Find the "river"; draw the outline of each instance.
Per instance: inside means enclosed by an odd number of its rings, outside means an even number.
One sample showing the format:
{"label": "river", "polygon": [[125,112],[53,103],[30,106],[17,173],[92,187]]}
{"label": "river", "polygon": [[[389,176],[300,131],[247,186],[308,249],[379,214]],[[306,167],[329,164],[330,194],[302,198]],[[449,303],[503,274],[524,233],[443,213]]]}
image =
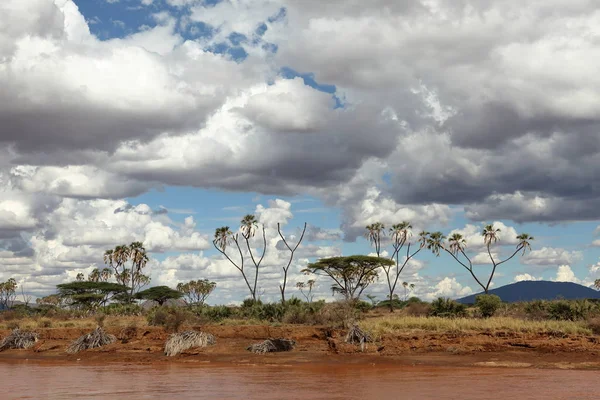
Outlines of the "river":
{"label": "river", "polygon": [[197,399],[364,399],[510,399],[600,399],[599,371],[490,368],[462,368],[359,365],[230,366],[196,365],[97,365],[21,362],[0,362],[0,399]]}

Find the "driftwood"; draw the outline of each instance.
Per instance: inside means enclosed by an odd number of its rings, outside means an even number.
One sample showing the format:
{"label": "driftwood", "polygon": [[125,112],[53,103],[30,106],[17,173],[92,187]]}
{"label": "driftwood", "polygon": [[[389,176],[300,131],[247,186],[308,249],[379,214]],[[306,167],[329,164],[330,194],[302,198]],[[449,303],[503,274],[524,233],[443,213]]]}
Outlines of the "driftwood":
{"label": "driftwood", "polygon": [[114,335],[108,334],[100,327],[97,327],[95,330],[78,338],[78,339],[71,343],[67,349],[67,353],[72,354],[77,353],[84,350],[96,348],[111,344],[115,342],[116,338]]}
{"label": "driftwood", "polygon": [[22,331],[16,328],[6,337],[0,342],[0,351],[8,349],[26,349],[32,347],[38,340],[38,334],[34,332]]}
{"label": "driftwood", "polygon": [[269,338],[263,342],[251,345],[246,349],[254,353],[260,354],[264,354],[270,352],[276,352],[291,351],[297,343],[293,340],[289,339],[277,338]]}
{"label": "driftwood", "polygon": [[206,347],[209,345],[214,345],[216,341],[215,337],[209,333],[199,332],[192,330],[172,334],[166,342],[164,352],[166,356],[174,356],[188,349],[196,347]]}
{"label": "driftwood", "polygon": [[361,351],[364,351],[367,342],[372,342],[372,338],[370,334],[366,331],[364,331],[357,326],[359,325],[354,325],[348,332],[345,338],[346,343],[354,344],[355,343],[360,344],[361,347]]}

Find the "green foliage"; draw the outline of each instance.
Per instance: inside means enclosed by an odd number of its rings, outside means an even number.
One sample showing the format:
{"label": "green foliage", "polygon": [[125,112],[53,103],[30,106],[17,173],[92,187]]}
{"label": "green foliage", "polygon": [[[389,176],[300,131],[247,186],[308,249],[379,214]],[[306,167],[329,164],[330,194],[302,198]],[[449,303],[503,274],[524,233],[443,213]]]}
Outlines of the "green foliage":
{"label": "green foliage", "polygon": [[11,308],[15,299],[17,286],[16,280],[14,278],[10,278],[5,282],[0,282],[0,310],[5,309]]}
{"label": "green foliage", "polygon": [[179,283],[177,286],[177,290],[185,295],[185,300],[187,304],[192,305],[203,305],[209,295],[213,292],[216,287],[216,283],[208,280],[207,278],[202,280],[198,280],[196,281],[192,280],[186,283]]}
{"label": "green foliage", "polygon": [[120,284],[105,282],[76,281],[69,283],[57,285],[58,290],[61,297],[69,302],[71,306],[78,307],[85,309],[96,309],[100,304],[105,304],[115,295],[127,293],[128,287]]}
{"label": "green foliage", "polygon": [[180,291],[172,289],[167,286],[156,286],[137,293],[135,297],[136,299],[140,299],[154,301],[158,303],[160,307],[167,301],[173,299],[179,299],[184,295]]}
{"label": "green foliage", "polygon": [[479,309],[483,317],[488,318],[494,315],[499,308],[502,304],[502,300],[499,296],[492,294],[483,294],[476,296],[475,306]]}
{"label": "green foliage", "polygon": [[448,298],[444,298],[440,297],[431,303],[431,309],[429,315],[434,316],[450,318],[459,317],[466,317],[466,306],[462,304]]}
{"label": "green foliage", "polygon": [[386,258],[373,257],[358,255],[353,256],[325,258],[309,265],[302,271],[307,274],[324,275],[329,277],[333,280],[332,291],[343,295],[346,300],[354,300],[359,299],[363,291],[378,278],[378,269],[384,266],[391,266],[395,265],[394,261]]}

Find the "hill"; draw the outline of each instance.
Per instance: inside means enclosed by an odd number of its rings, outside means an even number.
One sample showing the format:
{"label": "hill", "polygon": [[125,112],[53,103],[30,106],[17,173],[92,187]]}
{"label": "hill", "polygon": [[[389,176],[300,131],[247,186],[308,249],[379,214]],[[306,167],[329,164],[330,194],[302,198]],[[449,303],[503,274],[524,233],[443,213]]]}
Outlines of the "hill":
{"label": "hill", "polygon": [[[523,281],[492,289],[488,293],[498,295],[503,301],[508,302],[528,301],[537,300],[552,300],[560,298],[569,299],[600,299],[600,292],[585,286],[570,282],[534,281]],[[483,293],[479,293],[456,300],[465,304],[471,304],[475,302],[475,296]]]}

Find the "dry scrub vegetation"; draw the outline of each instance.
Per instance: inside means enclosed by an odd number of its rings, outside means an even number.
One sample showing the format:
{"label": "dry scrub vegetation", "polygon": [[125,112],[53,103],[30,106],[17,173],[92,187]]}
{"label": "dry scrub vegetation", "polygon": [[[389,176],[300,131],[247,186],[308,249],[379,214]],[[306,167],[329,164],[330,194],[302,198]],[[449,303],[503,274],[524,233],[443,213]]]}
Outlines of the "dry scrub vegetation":
{"label": "dry scrub vegetation", "polygon": [[402,316],[389,316],[363,320],[360,324],[361,328],[370,332],[377,338],[387,334],[411,333],[417,331],[442,332],[463,332],[461,333],[488,331],[492,332],[501,331],[507,331],[525,333],[543,333],[548,332],[566,334],[581,334],[590,335],[592,331],[585,321],[558,321],[550,320],[536,321],[507,317],[494,317],[483,319],[463,318],[422,317]]}

